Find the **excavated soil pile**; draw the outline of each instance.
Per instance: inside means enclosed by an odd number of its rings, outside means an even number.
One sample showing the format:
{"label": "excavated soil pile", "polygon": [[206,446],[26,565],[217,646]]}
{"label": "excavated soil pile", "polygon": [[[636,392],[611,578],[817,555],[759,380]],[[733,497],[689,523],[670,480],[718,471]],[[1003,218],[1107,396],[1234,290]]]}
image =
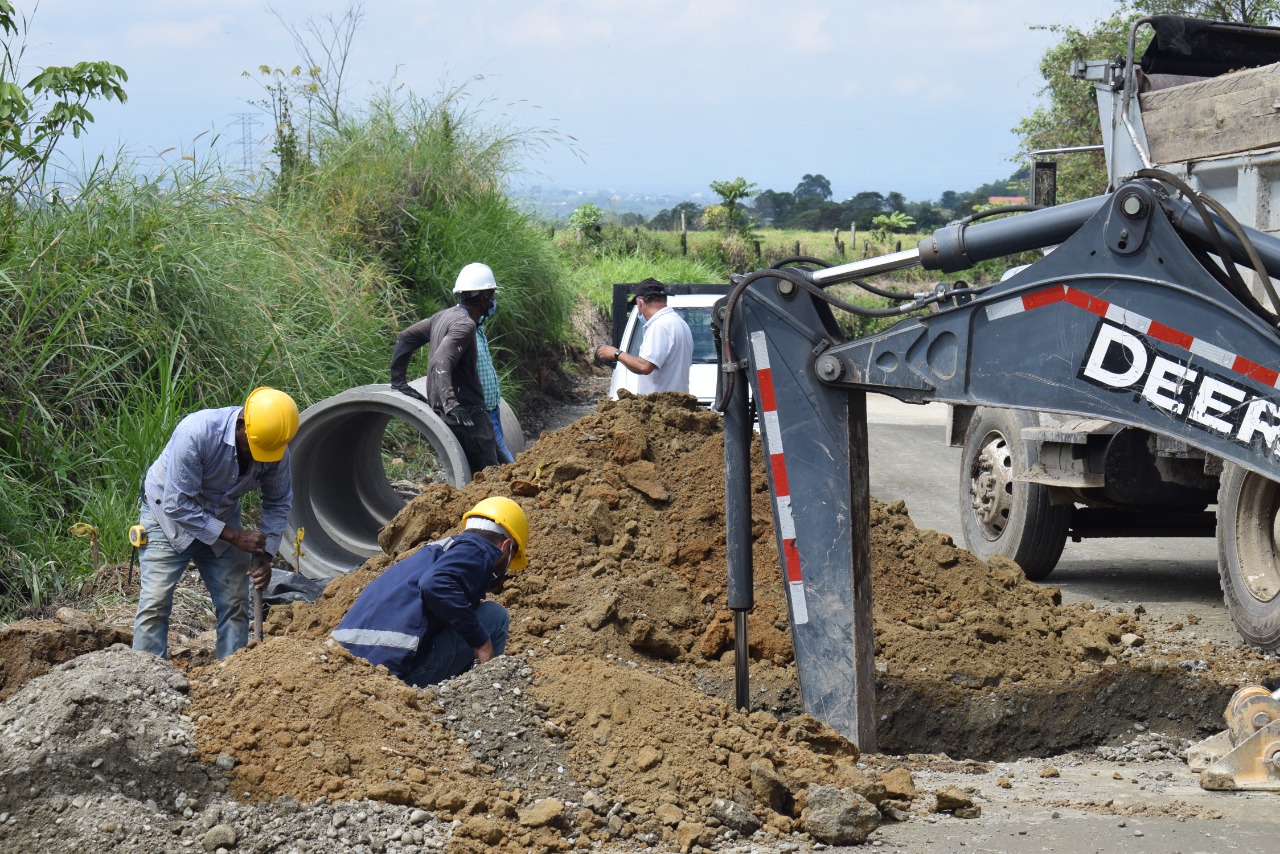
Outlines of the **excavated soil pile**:
{"label": "excavated soil pile", "polygon": [[[233,791],[254,798],[370,798],[419,806],[461,821],[457,836],[481,844],[553,848],[567,838],[662,840],[682,828],[694,840],[730,830],[792,831],[812,784],[829,782],[878,804],[911,805],[910,779],[893,786],[856,768],[857,749],[821,724],[796,713],[785,607],[775,571],[758,570],[756,608],[751,617],[752,654],[774,691],[775,713],[741,714],[705,691],[730,682],[730,614],[722,609],[724,564],[723,461],[719,418],[680,394],[602,402],[598,412],[541,439],[513,465],[494,470],[462,490],[436,485],[409,504],[381,534],[384,551],[355,573],[332,582],[319,602],[271,611],[268,642],[212,667],[193,671],[193,711],[201,750],[207,758],[231,757]],[[928,707],[898,712],[915,723],[975,701],[993,706],[1077,691],[1088,681],[1123,670],[1121,635],[1136,627],[1134,619],[1061,603],[1056,592],[1026,582],[1012,563],[989,567],[935,532],[916,531],[902,505],[872,504],[877,661],[887,705]],[[506,660],[468,675],[471,691],[450,684],[421,694],[346,653],[327,636],[366,583],[401,554],[454,529],[463,512],[484,496],[515,497],[530,517],[529,569],[512,579],[499,597],[514,615]],[[764,475],[753,472],[756,566],[777,567]],[[998,723],[1006,712],[984,711]]]}
{"label": "excavated soil pile", "polygon": [[[677,394],[604,402],[596,413],[543,438],[512,464],[461,490],[436,485],[414,501],[381,533],[383,552],[359,571],[332,583],[319,603],[273,612],[271,631],[325,638],[369,579],[410,548],[449,532],[469,505],[489,494],[510,495],[523,504],[531,520],[530,565],[499,598],[513,611],[512,649],[627,657],[693,670],[699,687],[725,699],[730,698],[732,617],[723,607],[725,584],[722,434],[718,417]],[[1052,754],[1108,738],[1142,713],[1170,717],[1172,730],[1189,738],[1216,724],[1231,688],[1194,678],[1175,664],[1143,659],[1122,637],[1143,632],[1139,615],[1106,614],[1086,604],[1064,606],[1057,591],[1027,582],[1014,564],[998,559],[988,566],[937,532],[916,530],[904,504],[871,502],[876,661],[880,680],[881,748],[902,753],[944,750],[955,755],[989,758]],[[763,706],[783,714],[797,712],[794,670],[763,467],[758,461],[752,474],[756,608],[749,617],[751,656],[762,664],[753,674]],[[1080,705],[1079,723],[1047,728],[1043,713],[1060,703]],[[1135,699],[1093,707],[1098,695],[1138,694]]]}
{"label": "excavated soil pile", "polygon": [[[731,647],[732,615],[722,607],[725,583],[722,437],[719,418],[682,395],[667,394],[602,403],[599,412],[543,438],[517,461],[460,490],[437,485],[409,504],[381,533],[384,552],[353,574],[332,582],[320,602],[272,612],[271,631],[325,638],[367,582],[403,552],[452,531],[464,511],[487,494],[508,495],[522,503],[530,519],[529,569],[511,581],[500,598],[513,612],[512,648],[541,645],[555,652],[625,656],[694,664],[719,660]],[[1128,618],[1103,614],[1085,606],[1063,606],[1056,591],[1026,582],[1013,563],[986,565],[939,533],[915,529],[902,503],[872,503],[876,657],[888,674],[959,674],[966,684],[986,685],[1028,679],[1062,680],[1093,671],[1121,651],[1120,636],[1132,627]],[[792,658],[764,472],[758,463],[752,471],[756,607],[749,619],[752,657],[785,666]]]}

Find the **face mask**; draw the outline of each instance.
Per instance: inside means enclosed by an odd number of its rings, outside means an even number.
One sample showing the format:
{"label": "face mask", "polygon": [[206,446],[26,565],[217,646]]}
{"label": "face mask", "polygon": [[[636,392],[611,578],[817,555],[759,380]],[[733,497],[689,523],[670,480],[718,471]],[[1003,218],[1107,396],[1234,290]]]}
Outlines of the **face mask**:
{"label": "face mask", "polygon": [[497,299],[496,294],[491,297],[491,304],[484,314],[482,316],[485,320],[491,317],[495,314],[497,307]]}

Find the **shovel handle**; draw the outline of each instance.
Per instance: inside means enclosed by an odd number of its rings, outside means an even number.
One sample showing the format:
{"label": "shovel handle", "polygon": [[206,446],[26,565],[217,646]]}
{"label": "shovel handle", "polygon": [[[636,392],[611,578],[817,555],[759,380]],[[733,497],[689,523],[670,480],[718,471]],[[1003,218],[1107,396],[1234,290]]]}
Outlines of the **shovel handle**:
{"label": "shovel handle", "polygon": [[255,587],[253,590],[253,623],[252,636],[255,641],[260,642],[263,640],[263,629],[262,625],[263,611],[262,591]]}

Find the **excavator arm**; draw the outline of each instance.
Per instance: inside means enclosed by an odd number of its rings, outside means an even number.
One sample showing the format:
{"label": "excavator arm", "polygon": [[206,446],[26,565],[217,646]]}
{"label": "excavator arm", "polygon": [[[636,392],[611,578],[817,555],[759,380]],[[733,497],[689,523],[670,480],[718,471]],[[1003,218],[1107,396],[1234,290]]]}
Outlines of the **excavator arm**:
{"label": "excavator arm", "polygon": [[[1165,181],[1146,178],[1124,184],[1108,195],[1056,208],[941,230],[915,250],[818,271],[792,267],[749,274],[719,306],[722,383],[718,408],[725,412],[730,605],[736,612],[739,705],[747,696],[745,612],[753,605],[748,486],[752,415],[745,384],[754,392],[773,502],[775,529],[804,708],[869,750],[875,750],[874,686],[871,606],[866,391],[882,392],[913,404],[931,401],[1025,409],[1100,418],[1177,439],[1270,480],[1280,480],[1280,345],[1273,315],[1255,301],[1234,267],[1244,263],[1268,278],[1280,272],[1280,240],[1221,218],[1194,200],[1181,201]],[[915,264],[950,273],[989,258],[1056,245],[1056,249],[1006,280],[984,289],[944,287],[914,297],[904,309],[920,311],[881,333],[851,341],[841,335],[832,308],[847,308],[827,290],[831,285]]]}

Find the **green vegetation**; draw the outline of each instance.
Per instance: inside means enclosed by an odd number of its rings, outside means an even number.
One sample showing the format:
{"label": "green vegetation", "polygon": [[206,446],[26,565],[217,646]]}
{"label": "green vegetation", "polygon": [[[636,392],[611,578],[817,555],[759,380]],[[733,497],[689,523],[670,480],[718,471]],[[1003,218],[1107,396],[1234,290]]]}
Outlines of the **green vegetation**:
{"label": "green vegetation", "polygon": [[238,404],[253,387],[265,383],[291,391],[302,406],[355,383],[375,381],[385,372],[385,346],[404,302],[378,267],[331,254],[325,234],[303,227],[271,206],[240,198],[215,169],[181,159],[157,177],[143,177],[120,166],[100,168],[76,189],[75,202],[18,208],[0,258],[0,315],[11,334],[0,360],[0,502],[8,511],[0,523],[7,546],[0,570],[0,597],[41,604],[68,576],[89,568],[85,546],[66,537],[68,526],[82,520],[102,530],[104,553],[115,560],[125,554],[124,532],[136,507],[139,478],[181,416],[198,407]]}
{"label": "green vegetation", "polygon": [[123,84],[128,75],[118,66],[103,61],[78,63],[73,66],[47,66],[25,83],[20,83],[25,45],[27,20],[19,16],[10,0],[0,0],[0,37],[6,49],[0,67],[0,193],[9,204],[34,179],[41,177],[58,144],[68,132],[77,138],[94,118],[86,106],[96,99],[126,101]]}

